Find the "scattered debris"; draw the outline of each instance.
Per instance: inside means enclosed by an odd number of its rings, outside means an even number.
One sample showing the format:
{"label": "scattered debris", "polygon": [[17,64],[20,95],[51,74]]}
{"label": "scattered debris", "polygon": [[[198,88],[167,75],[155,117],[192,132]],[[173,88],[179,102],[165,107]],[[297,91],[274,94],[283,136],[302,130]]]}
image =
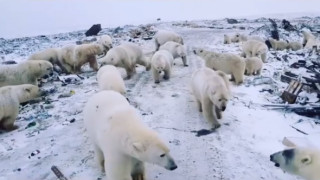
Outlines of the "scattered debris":
{"label": "scattered debris", "polygon": [[279,36],[277,22],[276,24],[275,20],[271,19],[268,20],[271,22],[271,29],[270,27],[271,31],[271,37],[274,39],[279,40]]}
{"label": "scattered debris", "polygon": [[57,166],[52,166],[51,169],[59,180],[68,180],[58,168]]}
{"label": "scattered debris", "polygon": [[289,103],[290,104],[296,103],[295,102],[296,100],[299,93],[300,93],[303,86],[304,85],[294,80],[292,80],[287,88],[286,88],[281,96],[281,97],[284,101]]}
{"label": "scattered debris", "polygon": [[292,26],[290,22],[285,19],[282,20],[282,25],[283,29],[285,29],[287,31],[296,31],[296,29],[293,25]]}
{"label": "scattered debris", "polygon": [[292,111],[300,115],[310,117],[316,118],[320,118],[320,104],[314,103],[310,103],[305,105],[295,104],[264,104],[260,106],[265,107],[272,110],[287,110]]}
{"label": "scattered debris", "polygon": [[235,19],[227,19],[227,22],[230,24],[235,24],[240,23]]}
{"label": "scattered debris", "polygon": [[33,127],[37,124],[36,123],[34,120],[33,122],[31,122],[27,125],[25,129],[32,127]]}
{"label": "scattered debris", "polygon": [[137,28],[130,31],[130,37],[134,38],[137,39],[135,38],[140,38],[140,37],[145,40],[151,40],[155,34],[156,31],[152,30],[152,26],[150,25],[146,25],[148,26],[140,26]]}
{"label": "scattered debris", "polygon": [[75,91],[71,90],[70,92],[61,94],[57,97],[59,98],[63,98],[70,97],[75,94]]}
{"label": "scattered debris", "polygon": [[5,61],[0,64],[10,65],[13,64],[17,64],[17,62],[12,60],[8,60],[10,61]]}
{"label": "scattered debris", "polygon": [[208,130],[206,129],[200,129],[202,130],[195,131],[191,131],[192,133],[196,133],[197,138],[198,137],[210,134],[216,131],[213,129]]}
{"label": "scattered debris", "polygon": [[90,29],[85,32],[85,35],[88,36],[96,36],[102,29],[101,28],[101,24],[97,24],[93,25]]}
{"label": "scattered debris", "polygon": [[269,77],[265,77],[261,76],[262,77],[256,77],[252,80],[251,84],[255,86],[265,84],[271,84],[273,83],[273,79]]}

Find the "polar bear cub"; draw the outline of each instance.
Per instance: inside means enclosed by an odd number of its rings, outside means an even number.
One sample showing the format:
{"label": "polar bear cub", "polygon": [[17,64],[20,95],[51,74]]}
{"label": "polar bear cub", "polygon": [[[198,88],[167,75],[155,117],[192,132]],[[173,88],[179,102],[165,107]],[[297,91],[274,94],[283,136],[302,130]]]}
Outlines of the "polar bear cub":
{"label": "polar bear cub", "polygon": [[51,74],[53,71],[53,67],[51,63],[47,61],[41,60],[36,60],[32,61],[26,61],[18,64],[8,65],[0,65],[0,87],[11,85],[29,84],[38,85],[38,81],[36,80],[46,75]]}
{"label": "polar bear cub", "polygon": [[[266,40],[270,42],[271,45],[272,46],[268,48],[272,48],[274,50],[279,51],[277,50],[281,51],[285,50],[289,48],[289,46],[288,42],[284,41],[277,40],[272,38],[268,39],[270,40]],[[267,41],[266,44],[269,44]]]}
{"label": "polar bear cub", "polygon": [[155,35],[154,37],[156,49],[156,51],[159,50],[159,47],[169,41],[177,42],[178,43],[182,45],[184,45],[184,43],[182,37],[178,34],[172,31],[164,30],[159,30]]}
{"label": "polar bear cub", "polygon": [[185,66],[189,66],[187,64],[186,54],[186,51],[183,45],[180,44],[172,41],[169,41],[167,42],[160,47],[160,50],[165,50],[169,51],[172,55],[174,59],[179,58],[181,58],[183,62],[184,67]]}
{"label": "polar bear cub", "polygon": [[125,43],[115,47],[108,51],[105,57],[101,58],[101,62],[100,60],[102,66],[107,64],[117,66],[115,67],[120,67],[125,68],[125,69],[127,73],[127,79],[130,79],[136,72],[136,64],[139,64],[145,66],[147,71],[150,70],[150,63],[147,59],[143,53],[142,49],[138,45],[131,43]]}
{"label": "polar bear cub", "polygon": [[316,38],[311,32],[304,30],[302,32],[303,36],[303,40],[302,44],[304,48],[312,49],[314,45],[315,46],[318,46],[318,43]]}
{"label": "polar bear cub", "polygon": [[245,60],[246,64],[246,67],[245,74],[250,76],[251,75],[260,75],[261,73],[262,68],[263,64],[262,60],[258,57],[249,57],[251,58],[246,58]]}
{"label": "polar bear cub", "polygon": [[230,44],[231,43],[231,39],[229,35],[225,34],[224,35],[224,44]]}
{"label": "polar bear cub", "polygon": [[84,123],[89,135],[93,142],[96,158],[101,168],[105,170],[109,180],[145,180],[145,173],[144,162],[156,164],[170,170],[178,168],[174,160],[169,153],[169,149],[152,129],[149,128],[141,122],[141,118],[136,111],[120,93],[113,91],[100,91],[88,100],[84,109]]}
{"label": "polar bear cub", "polygon": [[36,86],[29,84],[24,84],[20,85],[10,86],[1,87],[0,90],[0,129],[3,129],[9,131],[14,130],[18,128],[18,126],[14,125],[14,123],[18,115],[19,111],[19,104],[22,103],[26,102],[33,99],[34,98],[38,97],[40,95],[39,88]]}
{"label": "polar bear cub", "polygon": [[302,147],[296,147],[296,148],[284,150],[270,155],[270,160],[275,163],[275,167],[280,167],[283,171],[300,176],[306,179],[307,180],[319,180],[320,176],[320,150]]}
{"label": "polar bear cub", "polygon": [[165,50],[158,50],[153,56],[151,60],[151,65],[153,77],[155,83],[160,83],[160,75],[163,70],[164,73],[164,79],[169,79],[171,75],[171,68],[174,60],[172,55],[169,51]]}
{"label": "polar bear cub", "polygon": [[212,124],[212,128],[215,129],[220,127],[220,123],[216,120],[222,118],[222,111],[225,111],[230,95],[229,82],[226,74],[220,71],[215,71],[209,68],[202,68],[202,69],[195,71],[192,76],[192,84],[191,82],[192,91],[194,95],[200,112],[203,112],[204,117]]}
{"label": "polar bear cub", "polygon": [[199,56],[206,61],[205,62],[206,67],[210,68],[214,70],[219,70],[224,72],[227,74],[231,74],[232,80],[235,80],[236,84],[240,84],[243,82],[244,78],[245,67],[245,63],[244,59],[237,55],[229,53],[219,53],[208,51],[201,49],[196,49],[198,50],[194,50],[194,54],[198,55]]}
{"label": "polar bear cub", "polygon": [[98,72],[97,75],[97,79],[100,90],[113,90],[118,92],[123,95],[125,95],[126,91],[125,84],[121,76],[121,74],[114,65],[106,65],[102,67],[101,67]]}
{"label": "polar bear cub", "polygon": [[243,42],[242,49],[243,53],[245,56],[246,57],[260,57],[265,64],[267,61],[267,56],[268,48],[266,44],[262,42],[254,40],[249,40],[244,43]]}
{"label": "polar bear cub", "polygon": [[301,43],[302,42],[298,42],[292,41],[294,42],[289,42],[288,45],[288,49],[292,49],[290,50],[295,51],[302,49],[303,47]]}
{"label": "polar bear cub", "polygon": [[107,52],[108,51],[113,47],[112,42],[113,44],[112,38],[108,35],[103,35],[98,39],[97,43],[101,45],[103,48],[103,53],[106,54]]}

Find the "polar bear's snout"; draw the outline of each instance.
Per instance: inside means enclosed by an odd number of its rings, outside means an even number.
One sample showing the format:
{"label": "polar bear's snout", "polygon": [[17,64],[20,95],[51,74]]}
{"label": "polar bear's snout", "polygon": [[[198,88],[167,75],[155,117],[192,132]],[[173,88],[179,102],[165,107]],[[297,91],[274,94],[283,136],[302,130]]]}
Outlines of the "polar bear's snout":
{"label": "polar bear's snout", "polygon": [[173,170],[177,169],[177,166],[175,162],[172,157],[168,157],[167,166],[166,164],[165,169],[173,171]]}

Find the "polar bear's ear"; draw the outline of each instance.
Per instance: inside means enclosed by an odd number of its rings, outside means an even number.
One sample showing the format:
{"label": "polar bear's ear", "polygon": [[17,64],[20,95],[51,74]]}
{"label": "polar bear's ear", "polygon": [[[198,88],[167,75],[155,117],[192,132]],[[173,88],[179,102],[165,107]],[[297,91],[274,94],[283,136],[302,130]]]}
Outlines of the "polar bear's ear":
{"label": "polar bear's ear", "polygon": [[307,155],[301,159],[301,163],[305,165],[309,165],[312,161],[311,157],[308,155]]}
{"label": "polar bear's ear", "polygon": [[143,152],[146,151],[146,147],[140,142],[135,142],[137,143],[133,143],[133,145],[132,145],[135,151],[139,152]]}

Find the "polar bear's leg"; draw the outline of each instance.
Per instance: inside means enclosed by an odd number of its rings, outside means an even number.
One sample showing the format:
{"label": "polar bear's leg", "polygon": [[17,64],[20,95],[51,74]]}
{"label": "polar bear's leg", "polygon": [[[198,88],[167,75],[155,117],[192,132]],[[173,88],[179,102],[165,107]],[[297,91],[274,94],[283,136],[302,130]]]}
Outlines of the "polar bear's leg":
{"label": "polar bear's leg", "polygon": [[89,63],[90,66],[94,71],[98,71],[99,67],[98,69],[98,64],[95,56],[94,56],[90,58]]}
{"label": "polar bear's leg", "polygon": [[200,100],[196,99],[197,104],[199,112],[200,112],[204,111],[202,109],[202,105]]}
{"label": "polar bear's leg", "polygon": [[156,38],[155,41],[155,48],[156,46],[155,51],[158,51],[160,46],[160,45],[157,40]]}
{"label": "polar bear's leg", "polygon": [[267,53],[263,53],[262,55],[261,53],[261,58],[264,63],[268,62],[267,61]]}
{"label": "polar bear's leg", "polygon": [[220,109],[218,109],[215,105],[215,110],[217,118],[217,119],[221,119],[222,118],[222,114]]}
{"label": "polar bear's leg", "polygon": [[261,73],[261,69],[258,69],[256,72],[257,75],[260,75]]}
{"label": "polar bear's leg", "polygon": [[4,130],[11,131],[19,128],[18,127],[17,125],[14,125],[14,122],[16,118],[16,116],[14,117],[15,116],[11,116],[3,118],[2,123],[1,125],[0,123],[0,127],[4,129]]}
{"label": "polar bear's leg", "polygon": [[127,75],[127,78],[125,79],[130,79],[135,73],[135,66],[133,67],[125,67]]}
{"label": "polar bear's leg", "polygon": [[144,163],[134,158],[132,158],[132,173],[131,171],[132,180],[145,180],[145,170]]}
{"label": "polar bear's leg", "polygon": [[96,160],[98,164],[102,171],[103,169],[104,171],[104,160],[105,162],[103,152],[101,150],[96,144],[92,145],[94,146],[94,151]]}
{"label": "polar bear's leg", "polygon": [[168,68],[164,70],[164,79],[166,80],[170,79],[171,74],[171,70],[172,69]]}
{"label": "polar bear's leg", "polygon": [[154,68],[152,68],[152,72],[154,81],[156,83],[160,83],[160,73]]}
{"label": "polar bear's leg", "polygon": [[183,65],[187,67],[188,66],[186,56],[182,56],[181,59],[182,57]]}
{"label": "polar bear's leg", "polygon": [[[244,82],[243,81],[244,71],[239,70],[241,69],[235,69],[237,70],[233,70],[236,72],[232,72],[232,74],[235,80],[236,84],[240,84]],[[251,74],[250,69],[248,73],[250,74],[250,72]]]}
{"label": "polar bear's leg", "polygon": [[221,126],[218,122],[216,118],[215,111],[213,111],[213,103],[209,100],[208,96],[207,98],[204,98],[202,102],[202,108],[204,116],[208,121],[212,123],[212,129],[216,129],[220,127]]}
{"label": "polar bear's leg", "polygon": [[104,162],[105,170],[107,177],[108,180],[132,180],[131,174],[132,168],[131,160],[132,158],[128,156],[126,156],[122,154],[111,154],[111,152],[108,159],[109,160]]}

